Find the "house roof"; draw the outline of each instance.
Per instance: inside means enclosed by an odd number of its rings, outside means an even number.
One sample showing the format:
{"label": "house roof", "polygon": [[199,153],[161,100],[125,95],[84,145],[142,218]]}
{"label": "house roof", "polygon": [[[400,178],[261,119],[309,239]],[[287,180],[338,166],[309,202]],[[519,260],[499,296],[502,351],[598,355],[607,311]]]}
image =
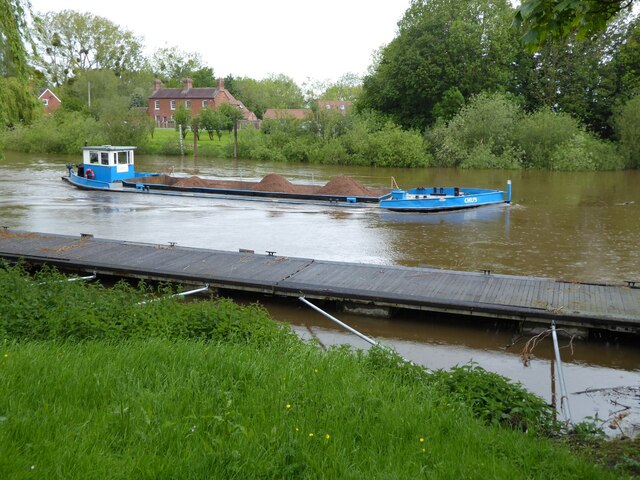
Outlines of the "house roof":
{"label": "house roof", "polygon": [[47,93],[45,92],[49,92],[50,95],[54,97],[60,102],[62,101],[48,88],[43,88],[45,89],[42,89],[38,99],[40,99]]}
{"label": "house roof", "polygon": [[[217,88],[205,87],[207,88],[191,88],[187,89],[181,88],[160,88],[156,90],[150,95],[149,99],[211,99],[216,97],[221,91]],[[223,90],[222,92],[227,92]]]}
{"label": "house roof", "polygon": [[311,111],[310,109],[267,109],[263,116],[263,120],[274,119],[305,119]]}

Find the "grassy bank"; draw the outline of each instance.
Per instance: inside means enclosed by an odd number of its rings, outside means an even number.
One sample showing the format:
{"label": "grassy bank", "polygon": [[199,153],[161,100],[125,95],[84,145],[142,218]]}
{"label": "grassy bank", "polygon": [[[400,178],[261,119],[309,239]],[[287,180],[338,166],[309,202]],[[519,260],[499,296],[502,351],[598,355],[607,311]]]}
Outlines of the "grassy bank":
{"label": "grassy bank", "polygon": [[46,271],[33,279],[16,268],[0,268],[0,403],[0,478],[417,478],[618,478],[544,436],[552,423],[542,401],[498,376],[470,367],[432,373],[401,361],[396,355],[377,349],[361,354],[342,347],[327,352],[299,340],[288,327],[278,325],[259,307],[240,307],[226,301],[181,302],[170,298],[142,305],[136,304],[154,293],[150,289],[120,285],[108,290],[96,284],[58,283],[62,276]]}
{"label": "grassy bank", "polygon": [[[139,149],[140,153],[159,155],[180,155],[180,139],[178,131],[174,129],[155,129],[152,138],[148,138],[144,145]],[[216,134],[211,140],[206,132],[202,132],[198,141],[198,155],[203,157],[222,158],[233,158],[233,135],[227,132],[223,132],[219,140]],[[183,146],[185,155],[193,155],[194,148],[193,135],[190,131],[183,140]]]}

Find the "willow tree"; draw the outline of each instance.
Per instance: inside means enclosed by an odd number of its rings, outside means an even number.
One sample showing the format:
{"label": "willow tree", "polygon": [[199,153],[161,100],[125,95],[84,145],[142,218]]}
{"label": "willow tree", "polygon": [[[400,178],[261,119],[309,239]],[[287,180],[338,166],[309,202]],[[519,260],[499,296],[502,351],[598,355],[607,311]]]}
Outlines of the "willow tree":
{"label": "willow tree", "polygon": [[30,14],[30,6],[27,0],[0,0],[0,128],[13,125],[22,122],[30,122],[34,117],[37,111],[37,99],[29,85],[28,79],[29,69],[27,61],[27,50],[25,46],[30,40],[27,25],[27,19]]}

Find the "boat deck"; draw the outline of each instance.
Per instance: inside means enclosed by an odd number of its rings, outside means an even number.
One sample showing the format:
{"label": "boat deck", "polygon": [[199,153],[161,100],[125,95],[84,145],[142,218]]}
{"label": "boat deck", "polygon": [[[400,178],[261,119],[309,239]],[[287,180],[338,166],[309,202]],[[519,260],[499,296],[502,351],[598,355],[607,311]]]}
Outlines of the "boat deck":
{"label": "boat deck", "polygon": [[443,270],[327,261],[240,252],[230,252],[170,245],[145,244],[94,238],[88,234],[77,237],[2,229],[0,233],[0,257],[12,261],[23,259],[32,264],[50,264],[66,270],[153,280],[179,281],[194,284],[206,284],[219,289],[255,292],[285,297],[304,296],[308,298],[349,302],[371,306],[453,313],[466,316],[479,316],[546,324],[555,319],[559,326],[640,333],[640,289],[635,285],[599,285],[558,281],[553,279]]}

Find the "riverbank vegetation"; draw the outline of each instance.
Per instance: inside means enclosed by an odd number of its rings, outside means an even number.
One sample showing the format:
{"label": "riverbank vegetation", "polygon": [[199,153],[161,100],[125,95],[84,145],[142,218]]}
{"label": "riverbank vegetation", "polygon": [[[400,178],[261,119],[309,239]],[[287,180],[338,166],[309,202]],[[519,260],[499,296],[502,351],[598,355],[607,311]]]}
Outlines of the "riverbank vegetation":
{"label": "riverbank vegetation", "polygon": [[[307,117],[263,121],[257,130],[245,125],[239,133],[238,156],[247,159],[336,164],[406,167],[450,166],[464,168],[527,168],[561,170],[610,170],[640,167],[638,96],[640,92],[640,20],[627,4],[618,3],[594,24],[594,12],[589,13],[589,28],[575,35],[570,28],[547,36],[540,24],[541,2],[533,0],[516,9],[509,1],[467,0],[414,0],[399,23],[397,37],[380,50],[364,78],[349,73],[335,83],[297,85],[282,73],[262,80],[228,76],[224,86],[261,119],[267,109],[307,108]],[[7,48],[13,47],[12,55],[0,55],[0,119],[0,144],[10,150],[78,154],[83,144],[136,144],[142,153],[180,154],[178,139],[155,139],[154,123],[146,111],[154,77],[168,87],[179,86],[183,77],[192,77],[194,88],[216,85],[214,69],[204,64],[199,53],[164,47],[146,59],[140,38],[103,18],[72,11],[37,13],[32,23],[27,1],[3,1],[2,6],[14,14],[7,26]],[[192,131],[200,131],[197,155],[205,157],[231,157],[235,153],[221,137],[232,127],[231,112],[205,111],[194,118],[178,107],[175,121],[183,124],[188,155],[193,144]],[[37,89],[51,86],[62,100],[61,111],[46,117],[34,100]],[[318,110],[318,99],[354,102],[347,114]],[[86,48],[74,51],[79,35],[89,35]],[[25,47],[31,45],[37,54],[28,60]],[[555,9],[571,15],[565,4]],[[91,32],[101,32],[99,42]]]}
{"label": "riverbank vegetation", "polygon": [[457,478],[617,478],[633,470],[605,470],[548,436],[556,428],[546,404],[520,387],[472,365],[433,373],[401,360],[396,354],[377,348],[363,353],[344,348],[321,349],[298,339],[287,326],[277,324],[258,306],[240,307],[226,300],[184,302],[166,297],[140,305],[159,293],[143,284],[136,288],[120,283],[108,290],[96,283],[67,282],[55,271],[45,269],[32,278],[18,267],[0,268],[0,376],[5,394],[0,397],[0,440],[5,454],[0,459],[0,477],[19,478],[34,475],[44,478],[186,477],[195,478],[355,478],[374,477],[415,478],[419,476]]}

